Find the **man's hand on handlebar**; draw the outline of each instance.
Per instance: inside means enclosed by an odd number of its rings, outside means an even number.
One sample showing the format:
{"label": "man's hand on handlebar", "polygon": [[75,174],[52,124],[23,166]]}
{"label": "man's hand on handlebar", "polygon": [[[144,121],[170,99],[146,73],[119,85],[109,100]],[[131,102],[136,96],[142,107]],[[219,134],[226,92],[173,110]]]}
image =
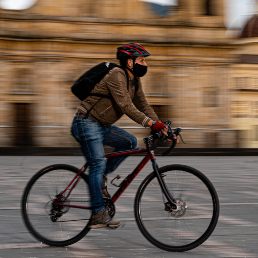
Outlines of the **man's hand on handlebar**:
{"label": "man's hand on handlebar", "polygon": [[151,130],[153,134],[158,133],[158,134],[161,133],[162,135],[166,135],[167,137],[168,127],[165,123],[164,123],[161,121],[152,121]]}
{"label": "man's hand on handlebar", "polygon": [[148,120],[148,124],[151,129],[151,135],[145,138],[148,143],[150,143],[154,144],[154,149],[155,145],[154,141],[159,139],[162,142],[167,142],[170,146],[165,150],[167,151],[160,153],[163,155],[167,155],[178,143],[182,141],[184,143],[185,143],[182,138],[181,133],[182,129],[180,128],[172,128],[171,123],[171,121],[165,121],[167,122]]}
{"label": "man's hand on handlebar", "polygon": [[164,138],[161,136],[165,136],[165,138],[169,141],[173,141],[177,143],[181,142],[180,141],[180,138],[178,134],[174,133],[171,127],[170,128],[171,122],[169,121],[164,122],[160,121],[151,121],[150,123],[150,127],[152,132],[152,134],[156,135],[155,134],[160,138]]}

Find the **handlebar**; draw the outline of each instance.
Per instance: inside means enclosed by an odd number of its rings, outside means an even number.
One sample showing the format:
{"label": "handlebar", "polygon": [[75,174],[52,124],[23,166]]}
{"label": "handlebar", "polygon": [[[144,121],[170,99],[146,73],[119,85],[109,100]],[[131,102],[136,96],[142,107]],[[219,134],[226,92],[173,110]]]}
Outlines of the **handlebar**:
{"label": "handlebar", "polygon": [[162,155],[166,155],[169,154],[172,149],[176,147],[178,135],[183,143],[184,143],[184,141],[181,134],[182,130],[182,128],[172,128],[171,125],[171,121],[166,121],[165,123],[167,126],[168,131],[167,132],[167,136],[166,136],[161,132],[156,133],[152,134],[149,136],[144,138],[144,143],[145,143],[147,148],[150,148],[155,149],[155,144],[153,143],[157,140],[159,140],[161,142],[171,142],[171,144],[162,154]]}

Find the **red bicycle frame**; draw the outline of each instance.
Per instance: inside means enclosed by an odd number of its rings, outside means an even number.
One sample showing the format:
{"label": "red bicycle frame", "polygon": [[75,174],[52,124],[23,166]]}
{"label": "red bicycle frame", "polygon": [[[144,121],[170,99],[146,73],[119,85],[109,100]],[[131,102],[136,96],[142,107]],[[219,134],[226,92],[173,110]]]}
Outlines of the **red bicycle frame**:
{"label": "red bicycle frame", "polygon": [[[155,157],[154,152],[148,149],[134,149],[136,150],[121,151],[108,154],[106,156],[107,159],[112,158],[123,156],[129,156],[133,155],[147,153],[138,165],[122,182],[119,187],[119,188],[112,197],[111,199],[114,204],[120,196],[130,184],[143,168],[148,162],[150,160],[154,161]],[[85,209],[91,209],[91,208],[87,206],[75,205],[67,203],[66,205],[65,201],[70,195],[72,191],[76,186],[80,180],[81,179],[80,175],[85,172],[88,166],[87,162],[84,165],[78,172],[72,180],[64,190],[56,196],[56,198],[53,202],[58,205],[62,205],[63,207],[67,207]]]}
{"label": "red bicycle frame", "polygon": [[[153,140],[152,136],[143,138],[146,145],[146,149],[138,149],[123,151],[116,152],[105,155],[107,159],[123,156],[128,156],[145,153],[144,157],[134,170],[129,174],[126,177],[120,184],[118,189],[111,198],[112,202],[115,203],[120,196],[140,172],[150,159],[152,161],[152,165],[160,186],[164,195],[169,202],[173,207],[176,207],[176,202],[175,200],[168,190],[164,181],[160,175],[158,171],[158,166],[155,159],[154,151],[150,149],[149,144]],[[91,209],[91,207],[71,204],[66,204],[65,201],[69,196],[78,183],[80,179],[80,175],[86,171],[88,164],[86,163],[78,172],[71,182],[68,185],[64,191],[57,195],[55,200],[53,200],[53,203],[59,205],[67,207],[85,209]]]}
{"label": "red bicycle frame", "polygon": [[119,188],[112,197],[111,199],[114,204],[120,196],[130,184],[139,173],[144,167],[148,162],[150,160],[151,160],[155,159],[154,154],[154,153],[145,149],[140,149],[138,150],[133,150],[121,152],[117,152],[113,153],[107,155],[107,158],[112,158],[122,156],[128,156],[138,154],[147,153],[145,156],[138,165],[122,182],[119,187]]}

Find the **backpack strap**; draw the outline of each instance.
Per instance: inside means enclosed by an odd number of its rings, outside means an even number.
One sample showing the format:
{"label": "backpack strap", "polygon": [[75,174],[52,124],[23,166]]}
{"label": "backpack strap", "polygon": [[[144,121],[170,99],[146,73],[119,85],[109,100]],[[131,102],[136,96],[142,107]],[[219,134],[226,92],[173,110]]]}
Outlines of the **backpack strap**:
{"label": "backpack strap", "polygon": [[[91,111],[99,101],[103,98],[108,98],[114,103],[114,107],[116,103],[115,102],[112,96],[113,95],[108,95],[97,93],[90,93],[89,96],[95,96],[100,97],[99,100],[98,100],[93,104],[89,110],[87,110],[86,117],[87,119],[89,116]],[[121,68],[125,73],[126,75],[127,87],[128,90],[129,86],[129,75],[126,69],[112,63],[108,63],[108,65],[109,65],[113,64],[113,68],[112,66],[111,70],[116,67],[117,67]]]}
{"label": "backpack strap", "polygon": [[127,69],[125,68],[119,67],[125,72],[127,83],[127,90],[129,90],[129,75]]}

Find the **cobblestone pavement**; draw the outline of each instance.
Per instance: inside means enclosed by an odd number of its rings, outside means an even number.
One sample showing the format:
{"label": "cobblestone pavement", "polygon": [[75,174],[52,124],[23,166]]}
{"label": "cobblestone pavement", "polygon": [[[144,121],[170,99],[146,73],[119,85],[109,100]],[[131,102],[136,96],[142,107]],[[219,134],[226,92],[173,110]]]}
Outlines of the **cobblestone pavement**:
{"label": "cobblestone pavement", "polygon": [[[29,178],[37,171],[45,166],[56,163],[65,163],[77,166],[83,165],[83,157],[58,157],[18,156],[14,157],[0,156],[0,189],[1,193],[0,206],[0,258],[4,258],[67,257],[71,258],[88,257],[112,257],[119,258],[143,257],[154,258],[171,257],[175,258],[196,257],[258,257],[258,157],[158,157],[159,165],[176,163],[190,165],[204,172],[213,183],[218,193],[221,204],[221,210],[219,222],[212,236],[201,246],[191,251],[184,253],[171,253],[163,251],[151,245],[140,233],[134,220],[133,207],[133,202],[136,190],[141,180],[147,175],[151,168],[148,164],[142,173],[132,184],[117,203],[116,207],[117,211],[116,217],[122,221],[123,226],[116,230],[101,229],[92,231],[79,242],[69,247],[63,248],[48,247],[40,243],[29,234],[22,221],[20,211],[20,200],[22,192]],[[119,174],[123,177],[139,161],[141,157],[129,157],[119,169]],[[114,190],[114,186],[110,186],[110,192]]]}

